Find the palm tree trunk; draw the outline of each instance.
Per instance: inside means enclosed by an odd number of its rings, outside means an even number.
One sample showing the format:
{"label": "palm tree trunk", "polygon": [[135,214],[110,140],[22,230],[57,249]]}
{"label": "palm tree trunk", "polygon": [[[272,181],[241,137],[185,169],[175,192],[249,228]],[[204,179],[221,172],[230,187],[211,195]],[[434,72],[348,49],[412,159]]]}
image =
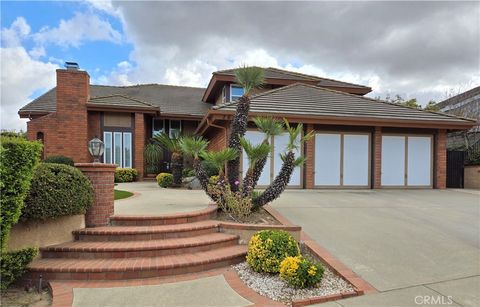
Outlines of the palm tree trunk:
{"label": "palm tree trunk", "polygon": [[183,154],[178,153],[174,153],[172,154],[171,167],[174,185],[181,185],[182,183],[183,162]]}
{"label": "palm tree trunk", "polygon": [[[239,151],[241,150],[240,138],[244,136],[247,129],[248,121],[248,116],[250,105],[250,100],[248,96],[243,96],[238,100],[237,109],[233,119],[230,130],[231,130],[229,140],[228,147],[235,149]],[[227,162],[227,167],[228,181],[232,190],[237,192],[238,188],[235,184],[235,181],[239,180],[240,164],[240,156],[235,159]]]}
{"label": "palm tree trunk", "polygon": [[247,172],[247,173],[243,180],[243,184],[242,197],[250,197],[258,183],[258,181],[262,173],[267,160],[268,156],[266,157],[261,159],[257,161],[252,171]]}
{"label": "palm tree trunk", "polygon": [[213,201],[217,202],[218,200],[215,196],[210,193],[209,188],[209,179],[208,175],[203,167],[203,166],[200,159],[196,158],[195,158],[193,162],[193,166],[196,174],[196,177],[199,181],[202,188],[205,192]]}
{"label": "palm tree trunk", "polygon": [[279,173],[275,178],[272,184],[257,198],[253,202],[253,210],[257,209],[274,200],[280,196],[280,195],[285,189],[289,182],[295,167],[295,155],[293,151],[289,151],[286,155],[283,163]]}

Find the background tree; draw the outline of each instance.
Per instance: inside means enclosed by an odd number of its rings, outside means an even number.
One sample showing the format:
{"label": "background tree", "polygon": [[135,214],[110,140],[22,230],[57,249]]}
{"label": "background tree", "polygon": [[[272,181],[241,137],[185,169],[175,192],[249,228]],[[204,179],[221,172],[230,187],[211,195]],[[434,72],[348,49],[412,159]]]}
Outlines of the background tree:
{"label": "background tree", "polygon": [[180,136],[175,135],[171,137],[167,133],[162,132],[162,133],[155,135],[152,139],[153,142],[167,150],[171,152],[171,168],[173,179],[174,185],[181,185],[182,181],[182,177],[184,158],[182,149],[180,145]]}

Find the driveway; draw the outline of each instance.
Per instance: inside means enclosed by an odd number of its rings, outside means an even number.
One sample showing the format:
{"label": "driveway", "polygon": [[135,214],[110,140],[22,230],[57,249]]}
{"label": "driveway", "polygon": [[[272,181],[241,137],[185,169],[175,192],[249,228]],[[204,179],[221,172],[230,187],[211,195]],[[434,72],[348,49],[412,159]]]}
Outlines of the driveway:
{"label": "driveway", "polygon": [[426,305],[431,305],[431,300],[427,303],[422,297],[443,296],[443,303],[448,303],[448,296],[453,296],[451,305],[472,306],[480,306],[480,193],[476,191],[432,190],[359,190],[341,191],[300,190],[288,191],[271,204],[292,222],[302,226],[304,231],[359,275],[375,287],[381,293],[329,303],[332,306],[417,306],[420,301]]}

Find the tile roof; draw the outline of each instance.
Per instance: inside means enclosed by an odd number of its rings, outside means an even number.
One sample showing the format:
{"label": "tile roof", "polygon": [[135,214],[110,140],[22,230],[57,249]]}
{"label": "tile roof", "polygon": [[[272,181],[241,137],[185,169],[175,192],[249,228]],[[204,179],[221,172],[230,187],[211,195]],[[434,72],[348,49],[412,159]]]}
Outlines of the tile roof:
{"label": "tile roof", "polygon": [[441,109],[445,107],[450,105],[454,105],[458,103],[473,97],[480,95],[480,85],[476,87],[471,89],[465,92],[459,94],[455,96],[449,98],[435,105]]}
{"label": "tile roof", "polygon": [[[286,114],[325,117],[332,116],[358,118],[387,119],[411,121],[411,120],[432,121],[442,121],[450,123],[462,123],[467,124],[473,121],[441,113],[430,112],[393,104],[382,101],[342,92],[300,83],[295,84],[276,89],[256,95],[251,98],[251,102],[250,111],[259,113]],[[223,110],[234,111],[236,108],[236,103],[229,103],[221,106],[214,107],[215,110]]]}
{"label": "tile roof", "polygon": [[132,108],[130,107],[136,108],[155,109],[159,110],[159,107],[133,98],[121,95],[110,95],[108,96],[91,98],[88,102],[90,105],[105,106],[115,106],[125,108]]}
{"label": "tile roof", "polygon": [[[123,102],[131,104],[133,100],[160,107],[161,112],[165,114],[203,116],[212,105],[201,101],[202,96],[205,89],[200,88],[154,84],[144,84],[146,85],[124,86],[114,86],[90,85],[90,103],[98,103],[100,102],[117,104]],[[53,88],[43,95],[34,100],[20,109],[19,113],[52,112],[56,111],[56,88]],[[118,98],[116,101],[110,96],[123,97],[122,99]],[[103,100],[97,100],[102,96]]]}
{"label": "tile roof", "polygon": [[[371,89],[367,86],[365,86],[332,79],[326,78],[295,72],[270,67],[266,68],[259,67],[264,70],[265,78],[279,79],[283,79],[299,81],[318,81],[317,85],[321,86],[340,87],[360,88]],[[229,75],[233,76],[236,69],[228,69],[214,72],[213,74],[225,75]]]}

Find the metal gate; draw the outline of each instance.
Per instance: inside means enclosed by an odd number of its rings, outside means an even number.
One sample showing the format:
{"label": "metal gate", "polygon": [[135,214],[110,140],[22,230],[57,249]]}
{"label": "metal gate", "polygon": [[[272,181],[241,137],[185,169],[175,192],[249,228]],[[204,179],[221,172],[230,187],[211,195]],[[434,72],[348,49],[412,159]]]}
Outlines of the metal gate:
{"label": "metal gate", "polygon": [[447,188],[464,188],[464,174],[465,152],[463,151],[447,151],[447,175],[446,182]]}

